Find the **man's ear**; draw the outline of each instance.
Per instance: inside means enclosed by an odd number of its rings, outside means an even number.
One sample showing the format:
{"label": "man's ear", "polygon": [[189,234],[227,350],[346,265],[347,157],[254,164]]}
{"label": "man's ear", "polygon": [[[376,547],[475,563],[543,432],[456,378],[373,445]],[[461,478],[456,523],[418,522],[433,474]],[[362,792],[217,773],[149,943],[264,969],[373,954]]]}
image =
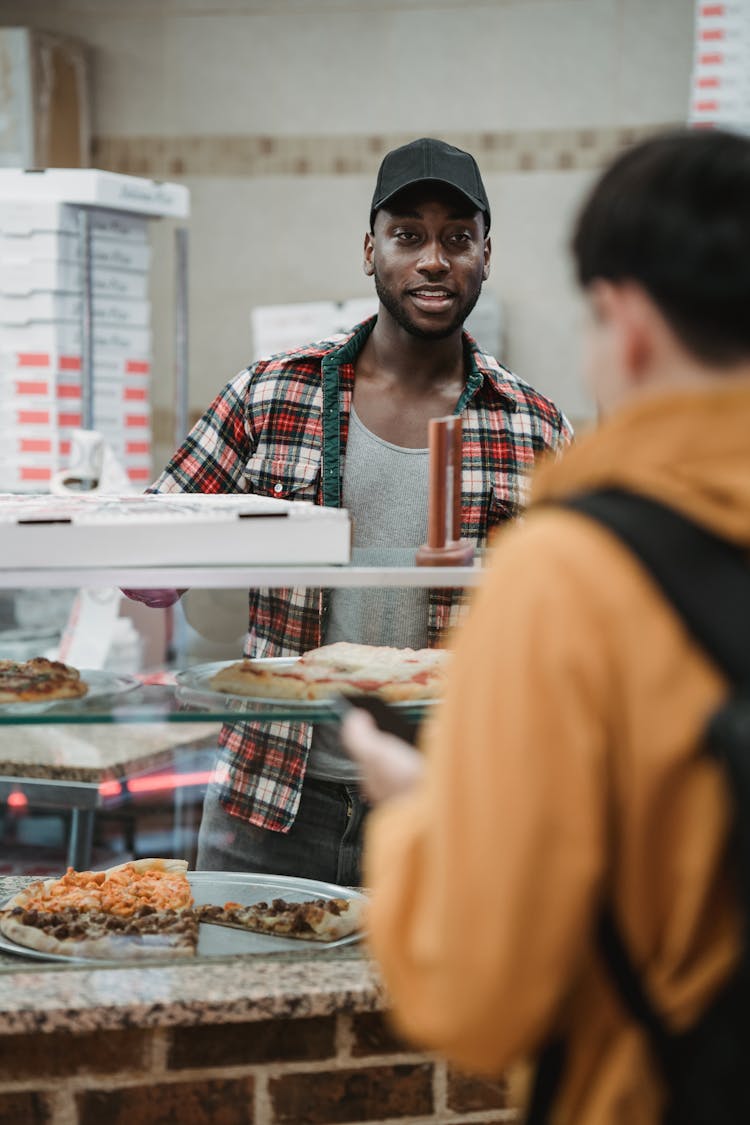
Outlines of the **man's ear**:
{"label": "man's ear", "polygon": [[629,381],[637,385],[647,381],[652,362],[654,339],[653,327],[652,302],[641,287],[631,282],[616,283],[605,280],[596,280],[589,289],[595,317],[608,332],[623,371]]}
{"label": "man's ear", "polygon": [[374,273],[374,241],[373,236],[370,232],[366,232],[364,242],[364,248],[363,269],[366,276],[372,276]]}
{"label": "man's ear", "polygon": [[490,272],[491,244],[491,240],[489,236],[487,236],[484,241],[484,246],[483,253],[484,257],[483,276],[483,280],[485,281],[489,278]]}

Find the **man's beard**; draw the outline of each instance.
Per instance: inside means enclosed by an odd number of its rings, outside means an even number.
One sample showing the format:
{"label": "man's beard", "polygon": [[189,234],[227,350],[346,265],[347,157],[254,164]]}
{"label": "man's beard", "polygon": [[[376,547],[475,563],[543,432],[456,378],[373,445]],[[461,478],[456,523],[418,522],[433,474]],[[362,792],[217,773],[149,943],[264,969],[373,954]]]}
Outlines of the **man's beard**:
{"label": "man's beard", "polygon": [[431,330],[420,327],[411,319],[402,303],[398,299],[393,292],[385,287],[380,278],[376,267],[373,272],[376,292],[381,303],[394,320],[409,334],[418,338],[428,340],[439,340],[451,336],[457,329],[461,328],[475,306],[481,291],[481,282],[477,288],[456,311],[449,325]]}

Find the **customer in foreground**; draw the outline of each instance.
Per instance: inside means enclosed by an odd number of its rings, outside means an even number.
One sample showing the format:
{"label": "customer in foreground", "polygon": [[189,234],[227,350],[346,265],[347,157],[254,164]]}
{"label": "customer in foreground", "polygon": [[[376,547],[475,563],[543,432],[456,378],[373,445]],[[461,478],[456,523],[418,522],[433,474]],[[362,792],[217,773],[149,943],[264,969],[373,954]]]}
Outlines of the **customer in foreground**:
{"label": "customer in foreground", "polygon": [[[690,635],[649,574],[613,533],[562,503],[577,494],[614,486],[659,500],[747,553],[750,541],[750,140],[719,132],[682,133],[651,139],[620,156],[595,186],[577,221],[572,250],[588,308],[585,367],[603,421],[598,430],[536,475],[527,519],[499,534],[482,588],[457,639],[451,686],[439,713],[423,734],[424,757],[374,728],[367,715],[355,711],[344,725],[344,740],[362,770],[369,798],[378,802],[366,837],[365,878],[372,891],[369,931],[403,1033],[474,1070],[495,1073],[560,1036],[568,1047],[550,1121],[558,1125],[649,1125],[662,1120],[667,1093],[648,1039],[628,1016],[598,953],[595,928],[604,902],[611,908],[644,988],[671,1030],[693,1025],[737,963],[740,935],[738,902],[730,872],[727,792],[723,772],[703,750],[705,724],[730,691],[723,674]],[[747,597],[736,610],[750,616],[750,568]]]}

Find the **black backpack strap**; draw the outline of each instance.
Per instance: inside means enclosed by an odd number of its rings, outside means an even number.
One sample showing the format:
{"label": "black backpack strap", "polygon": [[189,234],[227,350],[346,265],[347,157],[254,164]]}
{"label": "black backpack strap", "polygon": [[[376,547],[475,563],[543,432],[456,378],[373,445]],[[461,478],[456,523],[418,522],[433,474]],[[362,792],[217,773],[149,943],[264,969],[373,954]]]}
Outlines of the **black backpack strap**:
{"label": "black backpack strap", "polygon": [[524,1125],[547,1125],[564,1069],[565,1057],[565,1042],[559,1038],[548,1043],[539,1057],[531,1097],[524,1120]]}
{"label": "black backpack strap", "polygon": [[[656,500],[612,488],[576,496],[563,501],[562,505],[587,515],[615,533],[645,566],[700,645],[714,658],[734,685],[750,690],[750,561],[740,549],[707,531]],[[604,906],[599,917],[597,945],[626,1009],[647,1034],[663,1070],[668,1075],[673,1065],[673,1038],[650,1001],[629,954],[609,904]],[[542,1054],[532,1098],[528,1125],[542,1125],[546,1122],[563,1073],[563,1046],[556,1040]],[[750,785],[750,761],[745,771]],[[730,761],[729,774],[737,772]],[[737,761],[744,765],[747,755]]]}
{"label": "black backpack strap", "polygon": [[670,1032],[648,997],[640,976],[633,964],[611,908],[607,903],[600,913],[597,936],[598,948],[629,1014],[646,1032],[664,1073],[670,1074],[672,1057],[672,1040]]}
{"label": "black backpack strap", "polygon": [[750,687],[750,561],[743,551],[700,527],[670,508],[650,498],[614,489],[573,497],[563,502],[565,506],[590,516],[617,534],[643,563],[676,609],[695,638],[716,661],[735,685]]}

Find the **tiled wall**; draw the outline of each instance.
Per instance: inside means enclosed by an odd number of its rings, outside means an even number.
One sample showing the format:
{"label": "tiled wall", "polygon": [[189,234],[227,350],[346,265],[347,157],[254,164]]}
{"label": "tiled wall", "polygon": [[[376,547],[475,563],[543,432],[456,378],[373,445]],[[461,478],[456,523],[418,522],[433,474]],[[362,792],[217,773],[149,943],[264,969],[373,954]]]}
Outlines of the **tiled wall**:
{"label": "tiled wall", "polygon": [[[191,406],[201,408],[250,355],[249,312],[254,304],[365,296],[372,290],[361,269],[361,250],[375,170],[384,150],[408,137],[438,134],[473,151],[481,163],[493,210],[493,265],[488,287],[503,303],[507,328],[507,362],[578,418],[591,412],[578,380],[578,306],[566,254],[567,227],[584,191],[607,156],[648,132],[685,119],[691,63],[693,0],[39,0],[3,0],[0,19],[77,34],[92,46],[95,164],[112,169],[181,180],[191,188]],[[171,402],[171,229],[157,226],[157,367],[163,372],[154,399],[163,409]]]}
{"label": "tiled wall", "polygon": [[[413,138],[413,132],[389,135],[205,136],[149,137],[96,136],[93,146],[92,164],[130,174],[163,179],[187,176],[232,177],[289,176],[296,179],[313,176],[368,176],[373,183],[384,152]],[[493,173],[588,170],[597,169],[615,153],[655,131],[653,126],[615,128],[554,129],[493,132],[462,132],[440,131],[442,138],[475,154],[485,177]]]}
{"label": "tiled wall", "polygon": [[346,1125],[402,1122],[406,1125],[512,1125],[517,1119],[505,1081],[467,1077],[438,1061],[412,1051],[394,1037],[379,1014],[362,1013],[327,1017],[149,1030],[127,1029],[76,1034],[58,1033],[0,1037],[0,1125],[163,1125],[169,1121],[186,1125]]}

